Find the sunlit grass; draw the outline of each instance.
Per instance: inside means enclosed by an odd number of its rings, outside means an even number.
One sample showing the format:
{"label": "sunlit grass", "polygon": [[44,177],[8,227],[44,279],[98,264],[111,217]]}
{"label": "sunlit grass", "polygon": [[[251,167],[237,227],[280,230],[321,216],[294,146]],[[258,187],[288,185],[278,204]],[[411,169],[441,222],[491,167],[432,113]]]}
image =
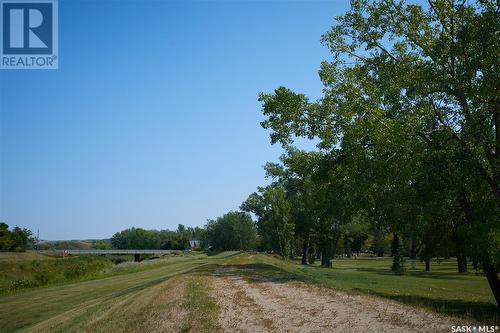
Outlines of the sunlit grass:
{"label": "sunlit grass", "polygon": [[10,332],[22,329],[27,329],[35,331],[46,331],[65,332],[78,330],[79,323],[85,323],[98,313],[138,295],[167,281],[172,277],[187,273],[206,266],[214,267],[213,265],[222,264],[237,253],[224,253],[219,255],[210,257],[204,255],[180,257],[174,257],[161,260],[155,265],[144,265],[145,269],[139,270],[141,266],[134,266],[138,271],[123,271],[114,275],[94,280],[29,290],[11,295],[0,296],[0,325],[2,332]]}
{"label": "sunlit grass", "polygon": [[465,274],[456,273],[455,263],[451,260],[433,264],[433,272],[424,272],[421,263],[416,263],[416,271],[408,271],[403,275],[395,275],[390,272],[390,258],[376,259],[344,259],[335,261],[333,269],[327,269],[314,265],[304,267],[295,261],[283,260],[275,256],[258,253],[225,252],[211,256],[201,255],[169,258],[152,262],[126,265],[104,277],[88,281],[39,288],[13,294],[0,296],[0,332],[11,332],[19,330],[65,332],[81,331],[90,332],[135,332],[148,331],[152,314],[161,317],[166,313],[173,316],[179,310],[178,330],[208,332],[220,330],[217,321],[217,304],[210,296],[210,278],[220,265],[237,265],[252,270],[241,270],[241,274],[264,277],[270,281],[299,280],[349,292],[370,294],[456,316],[471,323],[499,324],[498,313],[485,278],[472,272]]}
{"label": "sunlit grass", "polygon": [[391,258],[373,258],[341,259],[335,260],[332,269],[322,268],[318,264],[307,266],[300,265],[298,261],[283,260],[275,256],[256,253],[249,253],[236,258],[231,263],[240,264],[245,262],[252,264],[267,275],[274,275],[281,279],[299,279],[337,289],[370,294],[430,309],[442,313],[456,316],[472,321],[480,321],[486,324],[500,322],[497,308],[486,278],[481,274],[471,272],[463,274],[456,271],[456,264],[454,260],[436,261],[432,263],[433,272],[425,272],[422,263],[415,262],[415,271],[410,270],[412,265],[407,261],[405,264],[408,271],[403,275],[395,275],[390,270]]}

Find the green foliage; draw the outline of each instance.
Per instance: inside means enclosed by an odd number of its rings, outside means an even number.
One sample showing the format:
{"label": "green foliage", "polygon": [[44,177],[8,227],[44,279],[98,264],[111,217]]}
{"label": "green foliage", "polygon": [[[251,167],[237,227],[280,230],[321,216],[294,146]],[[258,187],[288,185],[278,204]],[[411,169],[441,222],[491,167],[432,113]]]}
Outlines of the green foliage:
{"label": "green foliage", "polygon": [[61,240],[59,241],[43,241],[37,242],[36,246],[37,250],[56,250],[77,249],[88,249],[92,248],[92,241],[78,240]]}
{"label": "green foliage", "polygon": [[[7,289],[14,290],[43,286],[50,284],[57,284],[91,277],[102,272],[105,268],[109,268],[113,265],[110,260],[102,257],[89,255],[85,256],[65,258],[59,258],[51,260],[34,260],[29,263],[25,264],[23,269],[25,276],[11,281],[10,285]],[[5,292],[7,290],[0,290]]]}
{"label": "green foliage", "polygon": [[111,249],[112,247],[111,240],[107,239],[103,239],[105,240],[94,240],[92,243],[92,247],[96,249]]}
{"label": "green foliage", "polygon": [[0,222],[0,251],[13,251],[18,252],[25,251],[34,241],[31,231],[27,229],[23,229],[17,226],[13,230],[9,230],[9,227],[6,223]]}
{"label": "green foliage", "polygon": [[[313,191],[320,193],[307,208],[307,215],[315,217],[316,240],[325,257],[338,246],[341,231],[345,246],[352,246],[347,228],[359,214],[365,216],[377,241],[391,233],[411,240],[423,259],[454,253],[462,258],[466,256],[482,263],[500,306],[500,282],[493,268],[500,262],[498,251],[498,235],[500,231],[500,105],[498,96],[500,40],[497,2],[491,1],[429,1],[428,7],[401,1],[376,1],[352,0],[350,8],[321,39],[332,53],[332,61],[322,63],[319,74],[324,86],[322,98],[312,102],[304,95],[283,87],[259,96],[266,119],[260,124],[271,131],[271,143],[280,143],[288,150],[296,137],[315,138],[322,154],[310,179],[314,181]],[[272,171],[281,179],[295,168],[293,163],[285,163],[285,170],[272,166]],[[290,203],[296,191],[285,186],[287,199]],[[395,258],[396,270],[400,270],[399,258]],[[297,219],[293,219],[296,226],[302,223]]]}
{"label": "green foliage", "polygon": [[214,220],[209,220],[206,226],[206,239],[209,245],[215,251],[240,250],[246,250],[255,249],[257,245],[257,235],[255,225],[251,217],[248,213],[231,211]]}
{"label": "green foliage", "polygon": [[162,249],[185,250],[190,248],[189,240],[199,236],[201,237],[203,231],[199,228],[187,228],[183,225],[179,223],[177,231],[163,230],[147,230],[140,228],[130,228],[114,234],[110,241],[112,246],[113,247],[119,249]]}
{"label": "green foliage", "polygon": [[375,254],[380,257],[382,257],[387,253],[390,251],[390,247],[391,243],[389,235],[382,234],[379,232],[375,232],[370,241],[369,246],[370,250]]}
{"label": "green foliage", "polygon": [[294,232],[294,226],[290,218],[291,206],[286,197],[286,193],[282,188],[276,187],[271,187],[265,192],[264,196],[269,203],[270,209],[269,223],[276,232],[278,237],[280,252],[283,257],[291,256],[291,243]]}
{"label": "green foliage", "polygon": [[258,218],[257,225],[258,231],[262,241],[262,249],[270,251],[278,251],[284,258],[291,254],[292,243],[292,238],[294,234],[294,225],[291,219],[291,206],[286,196],[285,190],[277,184],[263,188],[259,188],[260,193],[252,193],[247,200],[241,205],[241,209],[255,214]]}
{"label": "green foliage", "polygon": [[12,281],[9,287],[9,290],[17,290],[35,287],[39,285],[38,284],[36,280],[34,280],[26,278],[21,278]]}

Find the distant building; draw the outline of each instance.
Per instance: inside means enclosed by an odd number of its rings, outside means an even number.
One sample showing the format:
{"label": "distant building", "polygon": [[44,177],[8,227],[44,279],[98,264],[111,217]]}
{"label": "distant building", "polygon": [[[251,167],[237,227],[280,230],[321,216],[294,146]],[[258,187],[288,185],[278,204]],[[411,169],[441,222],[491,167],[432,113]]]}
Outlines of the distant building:
{"label": "distant building", "polygon": [[200,247],[201,245],[201,241],[199,240],[191,240],[189,241],[191,248],[197,247]]}

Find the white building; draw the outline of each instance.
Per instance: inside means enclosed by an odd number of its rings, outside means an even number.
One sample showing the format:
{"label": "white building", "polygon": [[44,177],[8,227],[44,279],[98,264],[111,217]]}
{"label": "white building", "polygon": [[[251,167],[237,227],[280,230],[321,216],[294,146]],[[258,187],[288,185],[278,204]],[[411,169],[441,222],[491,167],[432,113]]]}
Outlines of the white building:
{"label": "white building", "polygon": [[189,241],[191,248],[196,247],[200,247],[201,245],[201,241],[199,240],[191,240]]}

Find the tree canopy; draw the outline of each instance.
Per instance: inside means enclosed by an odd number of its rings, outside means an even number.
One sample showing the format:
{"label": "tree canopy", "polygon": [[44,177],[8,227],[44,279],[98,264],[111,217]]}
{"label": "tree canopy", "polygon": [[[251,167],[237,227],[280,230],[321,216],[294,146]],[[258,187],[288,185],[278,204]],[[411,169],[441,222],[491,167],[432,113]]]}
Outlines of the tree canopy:
{"label": "tree canopy", "polygon": [[35,241],[30,230],[16,226],[11,230],[9,230],[9,226],[4,222],[0,222],[0,251],[26,251],[29,246],[33,245],[34,241]]}
{"label": "tree canopy", "polygon": [[218,218],[208,221],[206,225],[206,240],[212,250],[218,251],[237,250],[251,250],[257,248],[257,234],[254,222],[248,213],[231,211]]}
{"label": "tree canopy", "polygon": [[190,249],[190,239],[202,240],[204,231],[200,228],[192,228],[179,224],[176,231],[166,230],[147,230],[140,228],[130,228],[114,234],[111,239],[111,244],[114,248],[121,249],[164,249],[183,250]]}
{"label": "tree canopy", "polygon": [[[285,256],[289,252],[283,241],[289,242],[293,252],[297,241],[302,242],[303,263],[307,263],[307,255],[312,244],[321,255],[324,266],[343,247],[348,254],[366,240],[379,252],[390,235],[394,272],[404,272],[403,255],[420,256],[430,269],[429,258],[456,255],[459,271],[467,271],[467,258],[484,271],[498,304],[500,304],[500,282],[497,274],[500,264],[500,112],[499,75],[500,34],[499,5],[497,1],[429,1],[425,6],[404,1],[387,0],[381,1],[352,0],[350,9],[322,36],[322,42],[331,52],[331,59],[322,63],[319,74],[323,84],[323,96],[314,102],[303,94],[284,87],[259,95],[265,120],[260,124],[271,131],[271,144],[279,143],[287,150],[280,165],[267,165],[265,169],[274,182],[253,194],[243,203],[242,209],[253,212],[258,218],[258,230]],[[319,141],[317,152],[298,152],[291,148],[298,136]],[[272,219],[279,216],[279,223]]]}

